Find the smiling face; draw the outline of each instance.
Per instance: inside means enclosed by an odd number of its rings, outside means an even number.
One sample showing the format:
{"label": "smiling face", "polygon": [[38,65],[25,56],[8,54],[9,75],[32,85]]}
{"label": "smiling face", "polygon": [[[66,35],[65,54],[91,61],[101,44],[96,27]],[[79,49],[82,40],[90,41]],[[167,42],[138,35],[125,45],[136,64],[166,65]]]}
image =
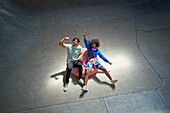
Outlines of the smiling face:
{"label": "smiling face", "polygon": [[77,46],[78,44],[78,40],[76,38],[73,42],[73,46]]}
{"label": "smiling face", "polygon": [[100,43],[98,39],[93,39],[88,41],[89,43],[90,48],[92,48],[97,49],[100,45]]}
{"label": "smiling face", "polygon": [[92,48],[96,48],[96,44],[94,43],[92,43],[91,46]]}

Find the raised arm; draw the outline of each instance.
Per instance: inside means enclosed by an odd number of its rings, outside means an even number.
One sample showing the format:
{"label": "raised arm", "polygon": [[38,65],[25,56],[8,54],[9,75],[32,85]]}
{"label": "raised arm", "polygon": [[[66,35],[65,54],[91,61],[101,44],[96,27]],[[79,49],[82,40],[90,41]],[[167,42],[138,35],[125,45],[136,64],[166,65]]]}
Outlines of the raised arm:
{"label": "raised arm", "polygon": [[90,47],[88,41],[86,37],[86,32],[84,32],[83,35],[84,39],[84,43],[87,49],[91,48]]}
{"label": "raised arm", "polygon": [[86,32],[84,32],[83,35],[84,38],[86,38]]}
{"label": "raised arm", "polygon": [[65,39],[66,40],[69,40],[69,37],[64,37],[59,43],[60,46],[64,48],[66,47],[64,44]]}

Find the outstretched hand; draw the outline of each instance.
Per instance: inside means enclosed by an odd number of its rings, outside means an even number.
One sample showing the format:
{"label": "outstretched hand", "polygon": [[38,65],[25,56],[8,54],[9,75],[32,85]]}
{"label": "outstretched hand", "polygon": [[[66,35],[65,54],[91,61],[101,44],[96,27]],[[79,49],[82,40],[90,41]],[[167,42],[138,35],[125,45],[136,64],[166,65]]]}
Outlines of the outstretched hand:
{"label": "outstretched hand", "polygon": [[86,38],[86,32],[84,32],[83,35],[84,38]]}
{"label": "outstretched hand", "polygon": [[112,62],[109,62],[110,65],[112,65]]}

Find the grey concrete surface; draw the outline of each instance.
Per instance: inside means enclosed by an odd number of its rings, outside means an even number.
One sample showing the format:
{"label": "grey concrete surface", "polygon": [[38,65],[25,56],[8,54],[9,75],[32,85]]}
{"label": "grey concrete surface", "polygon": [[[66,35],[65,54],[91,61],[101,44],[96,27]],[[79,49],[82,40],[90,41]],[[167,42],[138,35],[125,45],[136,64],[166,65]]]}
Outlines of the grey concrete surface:
{"label": "grey concrete surface", "polygon": [[151,90],[149,91],[145,91],[138,93],[134,93],[130,94],[122,95],[111,97],[109,97],[105,98],[107,109],[108,107],[108,113],[169,113],[170,111],[166,105],[163,102],[159,96],[156,92],[156,91]]}
{"label": "grey concrete surface", "polygon": [[[14,1],[6,0],[0,2],[1,9],[0,12],[1,28],[0,37],[0,63],[0,112],[36,112],[79,112],[79,110],[92,112],[120,112],[133,112],[134,109],[146,112],[158,112],[169,113],[169,85],[168,83],[170,62],[169,57],[169,10],[169,6],[167,1],[160,0],[156,2],[148,0],[143,1],[119,0],[105,3],[101,0],[96,6],[96,0],[91,4],[89,0],[87,3],[70,2],[50,1],[48,0],[32,2],[27,6],[28,2],[20,1]],[[102,73],[98,73],[90,78],[88,84],[89,92],[85,93],[81,91],[81,85],[77,83],[77,79],[73,74],[67,92],[63,92],[63,78],[65,74],[66,62],[66,50],[58,46],[58,42],[65,36],[81,38],[81,45],[84,47],[82,36],[83,30],[87,31],[87,39],[97,38],[101,41],[100,51],[113,63],[112,67],[101,60],[100,61],[110,72],[113,78],[119,80],[115,87],[111,85],[109,79]],[[118,103],[115,111],[115,103],[113,99],[118,99],[129,97],[121,102],[126,106],[120,108]],[[141,100],[141,97],[143,101],[130,109],[127,108],[129,100],[132,100],[130,104],[137,100]],[[148,103],[149,99],[149,106],[145,106],[144,104]],[[52,74],[57,76],[51,79]],[[97,102],[101,104],[92,105]],[[65,43],[72,43],[70,40]],[[53,3],[58,3],[58,7]],[[146,95],[145,100],[143,95]],[[142,105],[144,106],[140,109]]]}
{"label": "grey concrete surface", "polygon": [[163,85],[162,83],[162,87],[161,87],[157,90],[159,94],[166,104],[170,107],[170,93],[169,95],[170,89],[170,83],[169,85],[170,79],[169,78],[167,79],[162,79]]}
{"label": "grey concrete surface", "polygon": [[38,37],[39,32],[40,16],[35,16],[19,15],[13,14],[3,9],[0,10],[2,16],[0,18],[1,29],[0,36],[1,34],[0,45],[0,66],[1,68],[6,66],[6,65],[10,64],[15,60],[23,55],[31,45],[35,42]]}
{"label": "grey concrete surface", "polygon": [[135,93],[127,94],[120,95],[116,96],[105,97],[104,100],[100,98],[99,99],[80,101],[82,102],[77,102],[65,104],[57,105],[46,107],[44,107],[36,109],[23,111],[21,112],[16,112],[19,113],[50,113],[48,112],[56,113],[60,112],[61,113],[84,113],[88,112],[89,113],[131,113],[169,113],[170,111],[166,105],[162,100],[155,90],[152,90],[148,91],[144,91]]}
{"label": "grey concrete surface", "polygon": [[89,100],[78,102],[71,103],[58,105],[55,106],[45,107],[33,110],[29,110],[21,112],[17,112],[20,113],[31,113],[29,112],[34,113],[81,113],[79,112],[84,113],[107,113],[106,105],[105,104],[103,99],[96,99],[92,100]]}
{"label": "grey concrete surface", "polygon": [[170,33],[170,18],[169,20],[170,15],[169,10],[158,9],[153,7],[145,8],[146,9],[138,7],[136,11],[136,22],[137,36],[137,40],[140,49],[143,54],[161,78],[165,78],[170,76],[170,70],[169,72],[170,66],[170,60],[169,62],[170,54],[170,37],[169,39]]}
{"label": "grey concrete surface", "polygon": [[159,31],[147,32],[139,31],[138,34],[138,38],[139,46],[141,49],[141,50],[152,66],[156,71],[161,78],[163,78],[170,77],[170,70],[169,72],[170,66],[170,60],[169,62],[170,54],[170,43],[169,45],[170,40],[169,35],[170,37],[170,28]]}

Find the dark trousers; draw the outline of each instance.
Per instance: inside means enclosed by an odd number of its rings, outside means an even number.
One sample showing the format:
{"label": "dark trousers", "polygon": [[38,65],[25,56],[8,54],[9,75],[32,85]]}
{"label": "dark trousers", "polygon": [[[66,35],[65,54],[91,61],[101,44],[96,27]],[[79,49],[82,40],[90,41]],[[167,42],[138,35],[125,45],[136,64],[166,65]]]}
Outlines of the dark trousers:
{"label": "dark trousers", "polygon": [[67,63],[67,68],[66,77],[66,81],[67,85],[69,82],[70,74],[72,70],[73,67],[78,67],[79,69],[79,79],[83,78],[82,77],[82,63],[78,60],[68,60]]}

